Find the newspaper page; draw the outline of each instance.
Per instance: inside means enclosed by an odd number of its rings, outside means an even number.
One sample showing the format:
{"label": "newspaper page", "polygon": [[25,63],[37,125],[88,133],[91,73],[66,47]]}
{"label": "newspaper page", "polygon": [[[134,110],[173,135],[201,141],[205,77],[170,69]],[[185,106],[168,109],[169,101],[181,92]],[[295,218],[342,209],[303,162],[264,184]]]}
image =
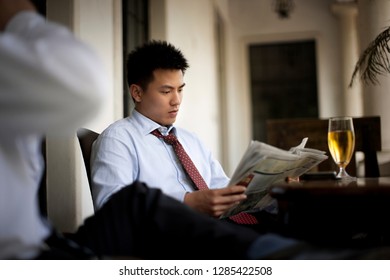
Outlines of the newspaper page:
{"label": "newspaper page", "polygon": [[268,201],[266,197],[269,188],[273,183],[290,178],[297,178],[317,165],[324,160],[328,158],[323,151],[306,148],[304,147],[308,139],[304,138],[300,145],[292,148],[288,151],[280,149],[270,145],[257,141],[252,141],[243,156],[231,178],[229,185],[243,185],[247,186],[246,192],[247,198],[221,216],[221,218],[231,216],[243,211],[247,211],[253,209],[258,209],[266,205]]}

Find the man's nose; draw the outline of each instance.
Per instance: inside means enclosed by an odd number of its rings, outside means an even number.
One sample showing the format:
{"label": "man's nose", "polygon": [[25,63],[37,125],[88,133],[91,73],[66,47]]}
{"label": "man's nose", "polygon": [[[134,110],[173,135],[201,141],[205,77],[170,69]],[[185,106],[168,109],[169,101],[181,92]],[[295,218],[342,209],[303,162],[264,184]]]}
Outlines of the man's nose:
{"label": "man's nose", "polygon": [[176,90],[173,94],[171,101],[171,104],[176,105],[180,105],[182,98],[181,92],[177,91]]}

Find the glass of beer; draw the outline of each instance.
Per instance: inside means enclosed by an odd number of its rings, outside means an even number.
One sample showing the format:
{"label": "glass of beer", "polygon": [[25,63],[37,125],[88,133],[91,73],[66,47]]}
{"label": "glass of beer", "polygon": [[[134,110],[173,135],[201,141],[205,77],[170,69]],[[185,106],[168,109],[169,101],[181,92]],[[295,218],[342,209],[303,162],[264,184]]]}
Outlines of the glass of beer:
{"label": "glass of beer", "polygon": [[357,179],[349,175],[345,170],[351,159],[354,151],[355,143],[355,136],[353,124],[353,119],[350,117],[335,117],[329,119],[328,134],[328,144],[331,155],[333,159],[339,168],[339,171],[337,175],[337,179],[343,179],[352,180]]}

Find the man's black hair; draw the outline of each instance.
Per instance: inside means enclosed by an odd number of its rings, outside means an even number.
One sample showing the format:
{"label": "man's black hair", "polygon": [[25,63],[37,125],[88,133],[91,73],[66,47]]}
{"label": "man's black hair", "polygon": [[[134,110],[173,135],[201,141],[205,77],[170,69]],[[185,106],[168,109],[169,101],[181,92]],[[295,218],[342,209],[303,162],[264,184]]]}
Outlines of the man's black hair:
{"label": "man's black hair", "polygon": [[31,1],[36,8],[38,12],[39,13],[44,16],[46,16],[46,0],[31,0]]}
{"label": "man's black hair", "polygon": [[137,84],[145,89],[148,83],[152,81],[153,77],[153,71],[157,69],[163,69],[180,70],[184,73],[189,66],[187,61],[182,52],[171,44],[165,41],[158,41],[152,40],[129,53],[127,60],[127,77],[128,87],[132,84]]}

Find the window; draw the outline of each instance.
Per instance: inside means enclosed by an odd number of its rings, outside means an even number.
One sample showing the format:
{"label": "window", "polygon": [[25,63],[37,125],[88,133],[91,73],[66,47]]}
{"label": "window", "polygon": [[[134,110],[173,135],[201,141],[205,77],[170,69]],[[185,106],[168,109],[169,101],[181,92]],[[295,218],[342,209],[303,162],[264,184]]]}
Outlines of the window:
{"label": "window", "polygon": [[123,93],[124,103],[124,108],[123,112],[125,117],[130,113],[130,96],[128,90],[126,74],[126,60],[128,53],[132,51],[136,47],[144,43],[148,40],[148,0],[123,0],[122,4],[123,18],[123,40],[124,74],[124,86]]}
{"label": "window", "polygon": [[266,119],[318,117],[316,66],[315,44],[314,40],[305,41],[273,44],[264,44],[250,45],[249,49],[252,108],[253,138],[262,141],[266,141]]}

